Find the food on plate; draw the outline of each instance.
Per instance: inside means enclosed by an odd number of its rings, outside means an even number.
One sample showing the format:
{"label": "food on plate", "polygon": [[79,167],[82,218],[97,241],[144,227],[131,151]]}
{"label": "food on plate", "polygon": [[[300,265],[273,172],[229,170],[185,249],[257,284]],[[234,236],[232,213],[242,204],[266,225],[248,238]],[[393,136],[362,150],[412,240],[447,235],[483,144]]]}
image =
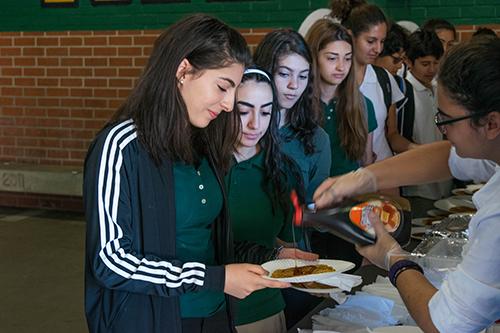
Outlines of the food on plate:
{"label": "food on plate", "polygon": [[317,282],[303,282],[301,283],[290,283],[295,287],[305,289],[331,289],[332,287],[332,286],[324,284]]}
{"label": "food on plate", "polygon": [[273,278],[287,278],[305,275],[333,272],[336,270],[334,268],[328,265],[322,264],[317,265],[309,265],[296,267],[292,267],[284,269],[278,269],[273,272],[271,276]]}
{"label": "food on plate", "polygon": [[476,213],[476,209],[474,208],[463,206],[456,206],[454,207],[450,207],[449,210],[450,212],[455,213]]}

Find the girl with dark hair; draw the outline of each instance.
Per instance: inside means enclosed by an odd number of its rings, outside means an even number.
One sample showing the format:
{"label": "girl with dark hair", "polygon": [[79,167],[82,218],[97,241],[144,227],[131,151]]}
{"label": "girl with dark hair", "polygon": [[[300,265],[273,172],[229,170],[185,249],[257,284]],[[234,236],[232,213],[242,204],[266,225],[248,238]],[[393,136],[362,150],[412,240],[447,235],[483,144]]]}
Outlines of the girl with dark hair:
{"label": "girl with dark hair", "polygon": [[[317,255],[292,248],[279,247],[276,242],[277,238],[289,242],[293,242],[292,211],[290,204],[289,195],[292,188],[300,189],[300,172],[293,161],[280,152],[278,130],[279,112],[275,98],[274,88],[270,75],[258,68],[251,68],[246,70],[236,93],[235,111],[239,114],[241,121],[240,133],[234,154],[233,166],[226,178],[230,214],[233,227],[237,254],[243,255],[242,260],[261,264],[269,260],[291,258],[311,260],[317,259]],[[239,333],[286,333],[285,319],[283,310],[285,306],[281,292],[277,289],[262,289],[242,300],[237,302],[236,328]],[[257,244],[251,251],[242,249],[244,243]]]}
{"label": "girl with dark hair", "polygon": [[[280,125],[281,149],[287,155],[299,166],[305,190],[305,201],[310,202],[317,186],[328,177],[331,163],[330,142],[327,134],[319,125],[321,111],[320,107],[313,98],[313,84],[314,73],[311,67],[312,57],[309,49],[303,37],[296,32],[288,29],[281,29],[268,33],[259,44],[254,54],[254,61],[260,67],[271,73],[277,92],[277,98],[280,110]],[[286,304],[285,314],[288,329],[303,318],[306,313],[319,303],[319,298],[291,289],[285,289],[283,293]],[[310,249],[308,237],[304,237],[302,248]]]}
{"label": "girl with dark hair", "polygon": [[433,18],[426,21],[422,24],[422,30],[430,31],[435,32],[439,39],[442,44],[443,48],[445,55],[451,47],[457,42],[457,36],[455,27],[448,21],[443,19],[437,18]]}
{"label": "girl with dark hair", "polygon": [[310,201],[315,189],[329,174],[331,160],[328,136],[318,125],[321,112],[320,107],[312,97],[313,93],[313,83],[314,74],[311,68],[312,58],[308,47],[302,36],[296,32],[288,29],[281,29],[268,33],[259,44],[254,55],[254,62],[272,75],[277,91],[278,102],[280,110],[280,135],[283,140],[282,150],[294,160],[300,167],[306,192],[306,201]]}
{"label": "girl with dark hair", "polygon": [[238,117],[232,113],[235,92],[250,57],[245,41],[239,33],[218,20],[205,15],[194,15],[177,22],[158,37],[143,73],[129,97],[91,145],[85,162],[84,181],[84,198],[87,223],[85,283],[85,308],[89,332],[234,332],[231,316],[231,308],[224,293],[241,298],[256,290],[267,287],[280,288],[289,285],[260,277],[266,273],[259,265],[231,264],[233,248],[227,216],[227,208],[220,171],[227,170],[238,131]]}
{"label": "girl with dark hair", "polygon": [[[335,176],[354,171],[360,167],[373,163],[372,136],[377,124],[372,103],[360,93],[355,77],[355,69],[356,65],[353,61],[354,54],[352,38],[346,29],[329,19],[320,19],[313,24],[306,37],[313,56],[313,68],[316,74],[314,84],[315,98],[323,107],[322,125],[329,136],[331,145],[332,163],[330,170],[330,176]],[[360,265],[363,258],[355,250],[352,244],[328,233],[313,231],[311,235],[312,249],[322,257],[348,260]]]}
{"label": "girl with dark hair", "polygon": [[388,28],[388,22],[382,10],[375,5],[369,4],[364,1],[356,0],[347,1],[341,0],[331,0],[331,15],[341,21],[342,25],[348,29],[353,38],[355,54],[356,70],[356,80],[363,95],[370,99],[374,106],[378,126],[374,133],[373,149],[376,156],[376,161],[380,161],[393,155],[392,151],[397,150],[400,145],[406,147],[411,143],[400,136],[391,137],[390,146],[386,135],[386,126],[393,126],[397,129],[397,123],[386,124],[389,113],[396,114],[396,107],[395,103],[404,98],[404,96],[399,89],[397,83],[390,73],[383,69],[372,65],[382,51]]}
{"label": "girl with dark hair", "polygon": [[386,160],[371,165],[356,174],[351,174],[335,179],[330,179],[320,186],[315,196],[317,207],[324,207],[346,197],[395,186],[433,182],[454,177],[463,180],[487,181],[483,188],[474,194],[472,199],[478,210],[468,224],[468,242],[462,250],[462,260],[455,269],[449,271],[439,290],[426,278],[421,267],[408,256],[388,233],[375,215],[369,217],[377,234],[376,245],[358,248],[359,252],[377,266],[389,270],[389,278],[400,294],[412,316],[424,332],[479,332],[493,324],[500,318],[500,257],[497,252],[500,245],[500,207],[498,199],[500,195],[500,64],[500,40],[477,39],[455,46],[444,59],[439,72],[437,93],[439,109],[435,117],[435,124],[449,140],[424,145]]}

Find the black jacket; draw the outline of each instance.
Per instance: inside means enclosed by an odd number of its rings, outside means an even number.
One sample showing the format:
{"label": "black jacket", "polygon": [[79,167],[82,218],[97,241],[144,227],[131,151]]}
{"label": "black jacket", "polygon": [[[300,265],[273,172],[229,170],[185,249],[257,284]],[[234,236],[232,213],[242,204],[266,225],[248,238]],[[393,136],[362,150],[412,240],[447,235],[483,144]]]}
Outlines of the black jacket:
{"label": "black jacket", "polygon": [[[87,227],[85,271],[85,311],[90,333],[113,332],[145,332],[152,333],[181,332],[181,323],[178,294],[200,290],[209,290],[223,291],[225,280],[225,270],[223,265],[232,259],[232,246],[227,215],[226,200],[221,214],[213,224],[213,234],[218,266],[207,266],[197,262],[183,263],[176,259],[176,231],[173,165],[169,160],[164,160],[160,167],[155,164],[139,141],[133,121],[129,120],[108,127],[100,132],[90,147],[85,163],[84,180],[84,197]],[[222,191],[224,186],[218,175]]]}

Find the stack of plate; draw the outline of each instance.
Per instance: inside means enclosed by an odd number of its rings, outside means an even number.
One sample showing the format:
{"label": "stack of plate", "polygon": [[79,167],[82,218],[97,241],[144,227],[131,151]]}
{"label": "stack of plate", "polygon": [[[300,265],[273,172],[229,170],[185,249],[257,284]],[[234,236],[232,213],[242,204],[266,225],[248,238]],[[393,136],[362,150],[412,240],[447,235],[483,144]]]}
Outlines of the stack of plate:
{"label": "stack of plate", "polygon": [[[471,195],[463,194],[465,195],[457,195],[436,201],[433,205],[437,208],[430,210],[426,213],[430,216],[423,218],[417,218],[412,220],[412,224],[416,227],[412,227],[412,238],[419,240],[423,240],[429,232],[428,229],[436,229],[435,226],[439,225],[443,220],[450,216],[450,217],[462,215],[467,216],[470,220],[470,216],[474,214],[476,211]],[[480,188],[479,185],[475,185],[474,189]],[[464,191],[467,189],[459,189],[458,190]],[[472,191],[470,188],[468,191]],[[456,190],[455,193],[459,193]]]}

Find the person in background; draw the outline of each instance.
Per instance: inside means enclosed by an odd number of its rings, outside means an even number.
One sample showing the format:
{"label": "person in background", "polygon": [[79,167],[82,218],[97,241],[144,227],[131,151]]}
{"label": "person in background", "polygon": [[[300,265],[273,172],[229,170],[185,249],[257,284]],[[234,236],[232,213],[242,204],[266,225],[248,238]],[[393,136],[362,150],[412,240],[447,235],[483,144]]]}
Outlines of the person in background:
{"label": "person in background", "polygon": [[[270,73],[276,88],[278,104],[280,111],[279,133],[281,141],[280,146],[282,151],[298,165],[301,172],[305,193],[305,203],[311,202],[313,194],[319,184],[328,177],[331,163],[330,142],[327,134],[319,125],[321,108],[313,98],[313,84],[314,74],[311,67],[312,57],[309,48],[301,35],[294,31],[287,29],[281,29],[268,33],[259,44],[254,54],[254,61],[256,65]],[[302,318],[320,302],[320,298],[292,289],[282,290],[286,305],[285,312],[288,329]],[[300,248],[310,249],[309,238],[306,234]]]}
{"label": "person in background", "polygon": [[360,92],[356,82],[353,45],[352,38],[346,29],[339,24],[333,22],[329,19],[319,19],[311,28],[306,38],[311,50],[313,58],[313,68],[316,74],[314,80],[314,97],[322,107],[321,124],[329,136],[332,156],[332,162],[330,170],[330,176],[339,175],[373,163],[373,154],[372,145],[373,137],[372,133],[377,126],[373,105],[370,100],[363,96]]}
{"label": "person in background", "polygon": [[[396,111],[388,114],[388,123],[389,123],[387,136],[390,142],[395,141],[403,142],[403,149],[407,149],[415,145],[411,143],[413,135],[413,124],[415,115],[413,87],[409,81],[404,78],[407,72],[406,58],[406,54],[408,47],[408,34],[406,30],[396,23],[392,23],[384,43],[384,49],[374,63],[380,67],[386,69],[394,78],[398,84],[399,88],[404,95],[404,98],[396,103]],[[394,132],[411,142],[402,141],[397,139],[391,140]],[[392,148],[397,150],[398,146],[394,144]],[[397,74],[403,73],[403,77]]]}
{"label": "person in background", "polygon": [[[434,32],[422,30],[417,30],[409,36],[409,46],[407,52],[407,60],[409,68],[407,75],[407,79],[411,84],[413,88],[414,102],[414,115],[411,141],[417,144],[425,144],[443,140],[443,135],[434,124],[434,116],[438,110],[436,92],[437,87],[434,79],[436,76],[441,58],[444,53],[441,42]],[[407,186],[402,189],[403,196],[408,197],[412,205],[412,212],[414,216],[420,217],[424,217],[429,209],[433,209],[433,201],[449,196],[452,186],[452,181],[447,181],[411,186]]]}
{"label": "person in background", "polygon": [[438,291],[427,279],[420,266],[409,260],[396,242],[386,231],[375,215],[369,217],[377,234],[376,245],[358,248],[359,252],[377,266],[388,269],[391,282],[396,286],[411,315],[424,332],[479,332],[500,319],[500,257],[497,252],[500,245],[499,223],[500,219],[500,206],[497,201],[500,196],[500,104],[500,40],[477,39],[458,45],[449,52],[441,65],[438,80],[438,111],[435,118],[436,125],[450,140],[424,145],[351,174],[325,181],[318,189],[314,196],[317,208],[323,208],[347,197],[381,188],[438,181],[452,178],[488,181],[483,188],[474,194],[472,199],[478,210],[469,223],[468,233],[469,239],[462,252],[462,260],[454,270],[449,272]]}
{"label": "person in background", "polygon": [[485,27],[480,27],[472,34],[472,38],[475,38],[482,37],[495,39],[499,37],[498,36],[495,31],[489,28]]}
{"label": "person in background", "polygon": [[[395,115],[396,103],[405,97],[399,89],[397,83],[390,73],[383,69],[372,65],[382,51],[388,28],[388,23],[386,17],[380,8],[373,4],[369,4],[364,1],[354,0],[347,1],[341,0],[331,0],[330,4],[332,17],[340,20],[343,26],[347,28],[353,37],[355,55],[354,60],[356,64],[356,81],[360,86],[360,90],[363,95],[370,99],[374,106],[377,123],[377,127],[373,134],[373,150],[376,155],[375,161],[380,161],[393,155],[393,153],[386,136],[387,121],[388,113],[393,112]],[[399,189],[393,189],[387,192],[399,196]],[[394,141],[400,139],[404,141],[402,137],[394,137]]]}
{"label": "person in background", "polygon": [[[391,23],[385,39],[382,51],[376,59],[374,64],[385,69],[394,76],[398,75],[398,73],[404,66],[405,68],[406,51],[408,47],[408,38],[409,32],[398,24],[393,22]],[[406,71],[404,71],[404,78]]]}
{"label": "person in background", "polygon": [[330,144],[327,134],[319,125],[321,109],[312,98],[313,92],[312,84],[314,76],[311,69],[312,59],[309,48],[301,35],[290,29],[280,29],[267,34],[259,44],[254,54],[254,61],[256,65],[271,73],[277,92],[278,103],[280,110],[280,135],[282,142],[282,151],[293,159],[299,166],[302,173],[304,186],[306,190],[306,202],[310,202],[312,195],[319,184],[328,177],[331,163]]}
{"label": "person in background", "polygon": [[216,19],[206,15],[199,14],[185,18],[174,24],[158,37],[144,71],[130,95],[90,146],[85,162],[83,193],[86,214],[85,309],[89,331],[93,333],[128,332],[235,332],[228,295],[244,298],[257,289],[288,287],[288,283],[268,280],[261,276],[268,273],[258,265],[231,264],[233,247],[222,178],[218,173],[227,170],[238,132],[238,115],[232,113],[236,88],[241,80],[244,68],[251,60],[245,40],[238,32]]}
{"label": "person in background", "polygon": [[426,21],[422,24],[421,29],[424,30],[435,32],[442,44],[445,55],[451,47],[457,43],[457,37],[456,30],[453,24],[446,20],[438,18],[434,18]]}
{"label": "person in background", "polygon": [[[294,231],[292,220],[293,212],[289,197],[292,189],[300,189],[300,172],[293,161],[280,151],[278,130],[279,112],[270,75],[257,68],[249,68],[244,73],[242,81],[237,90],[235,108],[241,119],[241,129],[233,160],[233,164],[226,178],[229,208],[236,246],[236,255],[242,252],[244,261],[260,264],[273,259],[297,259],[314,260],[318,258],[316,254],[305,252],[295,248],[279,247],[276,243],[277,238],[291,243],[300,237],[299,230]],[[285,304],[280,289],[264,289],[255,292],[244,299],[237,302],[236,330],[240,333],[286,333],[286,324],[284,313]],[[250,249],[240,250],[239,242],[258,244]],[[297,233],[294,237],[293,232]]]}
{"label": "person in background", "polygon": [[395,110],[395,103],[404,97],[398,88],[395,80],[387,71],[377,68],[385,74],[387,78],[386,82],[389,82],[390,100],[386,102],[384,92],[385,86],[378,77],[374,66],[372,66],[383,49],[383,45],[387,34],[388,24],[386,17],[380,8],[375,5],[369,4],[364,1],[348,1],[332,0],[331,5],[332,11],[331,15],[335,18],[339,18],[344,26],[349,30],[354,40],[355,59],[357,69],[356,78],[362,93],[371,100],[374,106],[378,126],[374,133],[374,144],[373,149],[376,155],[377,162],[393,155],[385,135],[386,129],[386,123],[388,111],[392,108]]}
{"label": "person in background", "polygon": [[[306,39],[311,49],[313,60],[313,69],[316,74],[314,82],[314,96],[323,107],[323,112],[321,124],[329,136],[332,156],[332,165],[330,169],[330,176],[340,175],[373,163],[372,134],[377,125],[372,103],[360,93],[355,76],[355,67],[352,37],[345,28],[329,19],[320,19],[310,28]],[[353,262],[358,266],[361,264],[362,258],[355,250],[352,244],[329,233],[314,231],[311,234],[312,249],[322,257],[326,258],[346,260]]]}

